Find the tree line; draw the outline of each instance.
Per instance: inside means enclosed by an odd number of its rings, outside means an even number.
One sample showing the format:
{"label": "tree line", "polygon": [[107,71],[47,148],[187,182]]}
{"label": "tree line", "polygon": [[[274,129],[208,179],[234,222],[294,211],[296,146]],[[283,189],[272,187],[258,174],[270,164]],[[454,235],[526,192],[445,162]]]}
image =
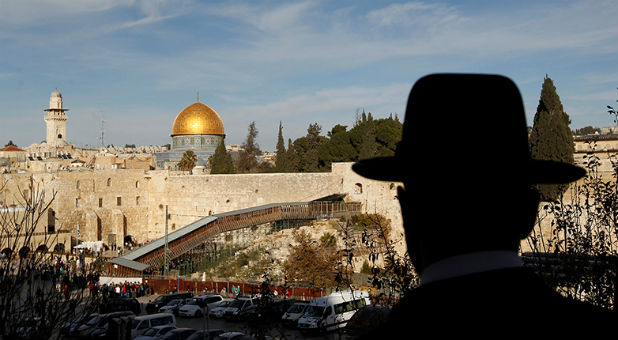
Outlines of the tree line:
{"label": "tree line", "polygon": [[397,116],[390,115],[388,118],[374,119],[371,113],[358,114],[353,127],[349,130],[347,125],[336,124],[325,136],[322,132],[322,126],[317,123],[312,123],[308,126],[306,135],[294,140],[287,138],[287,147],[283,134],[283,125],[280,121],[276,147],[276,159],[274,165],[258,160],[262,153],[256,139],[258,132],[254,121],[249,125],[247,138],[242,145],[243,149],[233,161],[222,140],[219,146],[209,160],[212,174],[252,173],[323,172],[330,171],[332,162],[349,162],[372,157],[393,155],[397,144],[401,140],[402,125]]}

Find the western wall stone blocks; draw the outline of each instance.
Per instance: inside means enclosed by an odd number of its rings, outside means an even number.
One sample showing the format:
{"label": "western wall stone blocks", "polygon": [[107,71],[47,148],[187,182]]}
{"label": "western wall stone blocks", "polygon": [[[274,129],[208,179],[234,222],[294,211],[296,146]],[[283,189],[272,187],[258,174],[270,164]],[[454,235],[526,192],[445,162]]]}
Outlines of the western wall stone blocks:
{"label": "western wall stone blocks", "polygon": [[50,198],[53,191],[59,192],[51,207],[56,211],[59,224],[76,236],[76,225],[80,225],[80,241],[94,241],[101,239],[108,244],[111,236],[117,245],[122,245],[125,236],[131,235],[139,244],[163,236],[165,228],[165,205],[169,211],[169,231],[175,230],[200,218],[214,214],[272,203],[307,201],[338,193],[348,194],[348,200],[362,202],[366,212],[378,212],[392,220],[393,229],[402,231],[398,202],[395,197],[397,184],[367,180],[350,171],[352,163],[334,163],[331,172],[320,173],[241,174],[235,175],[179,175],[167,170],[156,170],[150,171],[125,169],[105,170],[62,171],[56,173],[4,174],[0,178],[9,182],[6,192],[0,195],[0,200],[10,200],[12,195],[32,181],[40,185]]}

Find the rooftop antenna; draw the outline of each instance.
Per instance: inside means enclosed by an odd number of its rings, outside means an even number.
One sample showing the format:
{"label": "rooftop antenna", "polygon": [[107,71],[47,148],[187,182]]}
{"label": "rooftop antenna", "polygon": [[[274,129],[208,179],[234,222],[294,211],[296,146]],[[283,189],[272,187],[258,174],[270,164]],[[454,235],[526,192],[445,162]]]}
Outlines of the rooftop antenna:
{"label": "rooftop antenna", "polygon": [[101,146],[103,147],[105,146],[104,143],[104,113],[102,110],[101,115],[101,134],[100,138],[101,142]]}

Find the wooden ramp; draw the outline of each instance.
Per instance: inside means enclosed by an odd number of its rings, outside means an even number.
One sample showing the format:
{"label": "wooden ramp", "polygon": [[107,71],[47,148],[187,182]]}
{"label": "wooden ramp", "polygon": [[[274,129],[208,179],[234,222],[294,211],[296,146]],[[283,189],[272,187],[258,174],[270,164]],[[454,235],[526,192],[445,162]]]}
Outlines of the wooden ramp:
{"label": "wooden ramp", "polygon": [[[276,203],[207,216],[168,234],[168,247],[169,259],[174,259],[197,247],[209,239],[221,233],[237,230],[271,222],[289,220],[305,220],[336,217],[345,217],[361,214],[361,203],[337,201],[327,199],[315,200],[317,201],[303,202]],[[164,259],[165,236],[107,262],[106,267],[107,275],[117,277],[141,277],[144,270],[152,267],[159,268]]]}

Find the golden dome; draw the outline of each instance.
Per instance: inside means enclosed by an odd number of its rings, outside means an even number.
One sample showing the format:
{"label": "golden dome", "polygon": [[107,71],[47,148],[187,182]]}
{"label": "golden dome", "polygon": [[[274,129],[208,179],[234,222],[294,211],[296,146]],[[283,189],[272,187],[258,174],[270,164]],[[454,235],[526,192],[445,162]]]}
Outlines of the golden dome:
{"label": "golden dome", "polygon": [[187,107],[179,113],[174,122],[171,136],[180,135],[198,135],[202,134],[219,135],[224,135],[224,129],[222,121],[218,114],[208,106],[199,102],[197,102]]}

